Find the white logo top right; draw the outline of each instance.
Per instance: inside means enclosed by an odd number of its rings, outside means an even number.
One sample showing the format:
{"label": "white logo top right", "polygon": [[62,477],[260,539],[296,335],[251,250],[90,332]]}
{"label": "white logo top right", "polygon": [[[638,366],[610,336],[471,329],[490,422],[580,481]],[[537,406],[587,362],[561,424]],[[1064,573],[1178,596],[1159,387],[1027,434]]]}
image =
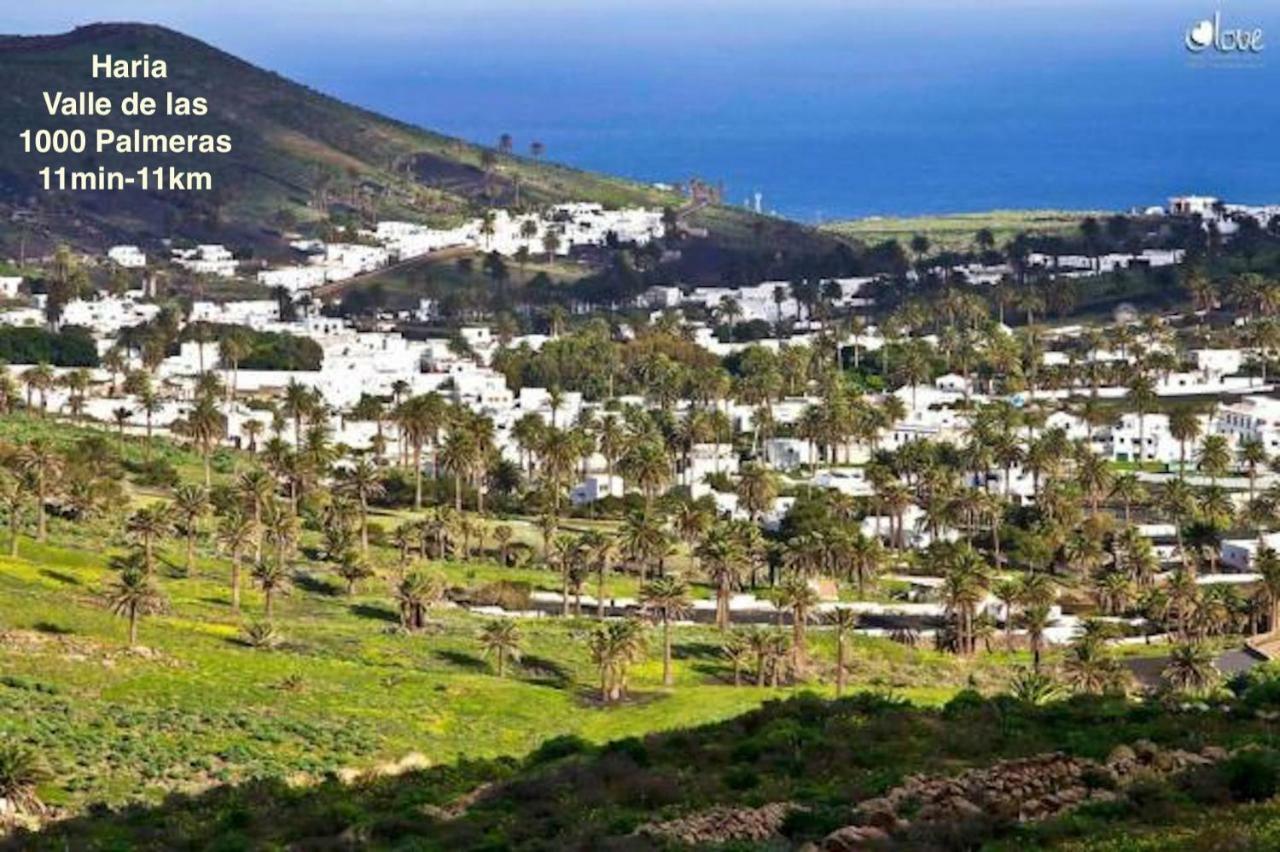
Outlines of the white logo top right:
{"label": "white logo top right", "polygon": [[1212,51],[1221,54],[1260,54],[1264,49],[1264,30],[1260,27],[1223,27],[1222,14],[1218,10],[1213,17],[1195,22],[1185,33],[1184,42],[1187,50],[1198,54]]}

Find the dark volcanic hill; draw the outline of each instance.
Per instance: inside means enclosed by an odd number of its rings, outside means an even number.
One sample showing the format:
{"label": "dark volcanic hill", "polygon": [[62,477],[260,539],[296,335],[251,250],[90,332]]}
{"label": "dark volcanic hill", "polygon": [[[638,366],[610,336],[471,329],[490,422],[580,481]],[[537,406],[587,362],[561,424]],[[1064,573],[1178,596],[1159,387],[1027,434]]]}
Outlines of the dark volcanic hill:
{"label": "dark volcanic hill", "polygon": [[[34,248],[64,239],[90,249],[121,240],[146,242],[173,235],[267,248],[279,230],[319,218],[323,209],[333,216],[397,217],[446,223],[490,205],[540,204],[565,200],[593,200],[611,204],[681,205],[681,198],[643,185],[493,151],[401,123],[336,100],[169,29],[143,24],[96,24],[57,36],[0,36],[0,247],[11,252],[18,233]],[[118,132],[229,134],[234,147],[229,154],[130,155],[85,153],[61,157],[24,152],[19,137],[22,129],[107,127]],[[44,192],[36,178],[44,165],[97,170],[159,165],[212,172],[213,192]],[[208,116],[135,118],[119,115],[119,99],[133,89],[162,101],[165,93],[208,99]],[[168,79],[93,79],[90,66],[93,54],[166,60]],[[116,109],[109,117],[50,117],[42,93],[58,91],[71,95],[84,90],[111,97]],[[761,229],[746,214],[722,208],[701,211],[690,220],[733,242],[759,238]],[[831,242],[804,229],[771,219],[770,232],[820,246]]]}

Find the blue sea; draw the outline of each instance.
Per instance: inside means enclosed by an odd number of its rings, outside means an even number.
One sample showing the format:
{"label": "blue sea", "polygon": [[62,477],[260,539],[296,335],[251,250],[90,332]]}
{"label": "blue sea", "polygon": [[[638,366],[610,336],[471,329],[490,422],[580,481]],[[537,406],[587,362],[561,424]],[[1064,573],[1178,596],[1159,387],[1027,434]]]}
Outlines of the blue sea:
{"label": "blue sea", "polygon": [[[172,3],[149,0],[104,0],[94,4],[93,20],[146,20],[170,25],[330,94],[423,126],[490,144],[510,132],[519,151],[538,139],[553,160],[648,181],[678,182],[693,176],[725,184],[727,200],[741,204],[760,192],[763,208],[806,221],[862,216],[1025,208],[1118,209],[1161,203],[1171,194],[1205,193],[1248,202],[1280,201],[1280,5],[1269,0],[896,0],[795,0],[773,3],[756,0],[598,0],[524,0],[313,2],[305,5],[274,0]],[[1261,52],[1188,51],[1186,30],[1217,13],[1224,29],[1263,30]],[[11,13],[11,27],[28,32],[60,30],[86,20],[81,4],[66,2]]]}

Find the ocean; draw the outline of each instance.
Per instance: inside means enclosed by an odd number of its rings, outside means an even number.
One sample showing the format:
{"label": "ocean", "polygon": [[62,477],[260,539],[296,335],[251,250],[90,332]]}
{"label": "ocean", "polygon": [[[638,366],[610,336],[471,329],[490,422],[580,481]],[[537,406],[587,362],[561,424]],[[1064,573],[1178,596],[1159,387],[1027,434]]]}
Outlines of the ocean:
{"label": "ocean", "polygon": [[[164,22],[331,94],[404,120],[485,143],[509,132],[522,152],[536,139],[552,160],[647,181],[678,182],[693,176],[724,184],[730,203],[753,203],[758,192],[764,209],[809,222],[873,215],[919,214],[1018,208],[1119,209],[1163,203],[1170,194],[1204,193],[1247,202],[1280,201],[1280,4],[1241,0],[1126,0],[1122,3],[1093,0],[901,0],[897,2],[709,0],[700,3],[479,0],[463,4],[375,0],[359,4],[316,1],[303,12],[294,4],[237,0],[216,4],[159,4],[145,0],[105,0],[93,15]],[[1217,13],[1223,30],[1262,31],[1261,51],[1188,50],[1187,31]],[[19,11],[21,28],[59,29],[55,11]]]}

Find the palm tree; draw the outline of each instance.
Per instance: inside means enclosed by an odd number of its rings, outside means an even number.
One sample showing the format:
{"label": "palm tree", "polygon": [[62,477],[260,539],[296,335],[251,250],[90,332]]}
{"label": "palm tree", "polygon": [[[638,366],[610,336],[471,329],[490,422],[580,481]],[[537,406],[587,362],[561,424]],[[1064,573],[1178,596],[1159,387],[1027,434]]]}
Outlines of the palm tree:
{"label": "palm tree", "polygon": [[19,469],[34,481],[37,513],[37,540],[42,543],[47,542],[46,504],[51,490],[64,470],[64,459],[45,438],[35,438],[23,446],[17,453],[17,464]]}
{"label": "palm tree", "polygon": [[367,554],[369,549],[368,530],[368,505],[370,500],[382,497],[386,490],[377,468],[366,459],[361,458],[351,467],[347,469],[342,479],[342,489],[356,499],[360,512],[361,552]]}
{"label": "palm tree", "polygon": [[151,577],[154,573],[154,546],[172,531],[172,522],[170,506],[160,501],[138,508],[126,521],[126,534],[142,548],[146,576]]}
{"label": "palm tree", "polygon": [[1195,441],[1201,434],[1201,423],[1199,415],[1194,409],[1186,407],[1180,407],[1173,410],[1169,415],[1169,426],[1170,436],[1179,442],[1179,476],[1185,476],[1187,443]]}
{"label": "palm tree", "polygon": [[1146,455],[1145,432],[1146,416],[1155,408],[1157,397],[1154,383],[1151,377],[1142,372],[1137,372],[1128,383],[1126,398],[1131,409],[1137,414],[1139,426],[1138,447],[1134,455],[1134,461],[1141,465]]}
{"label": "palm tree", "polygon": [[1212,687],[1218,680],[1220,675],[1214,663],[1211,652],[1203,644],[1187,642],[1177,645],[1171,652],[1168,664],[1162,673],[1162,679],[1172,689],[1178,692],[1193,694],[1203,693]]}
{"label": "palm tree", "polygon": [[1112,498],[1120,500],[1123,505],[1123,515],[1126,526],[1131,523],[1131,509],[1133,504],[1145,500],[1148,495],[1145,488],[1135,474],[1127,473],[1114,478],[1110,493]]}
{"label": "palm tree", "polygon": [[837,651],[836,662],[836,696],[840,698],[845,687],[847,675],[846,666],[846,644],[848,636],[855,630],[858,622],[857,613],[847,607],[838,607],[828,612],[827,621],[831,626],[835,634]]}
{"label": "palm tree", "polygon": [[497,619],[486,623],[481,632],[480,639],[484,656],[488,657],[491,653],[496,656],[496,673],[499,678],[504,676],[505,664],[508,658],[519,661],[521,652],[521,633],[516,622],[509,619]]}
{"label": "palm tree", "polygon": [[1037,603],[1024,608],[1022,615],[1022,619],[1033,655],[1033,672],[1040,674],[1044,638],[1050,619],[1050,607],[1042,603]]}
{"label": "palm tree", "polygon": [[696,550],[700,563],[716,591],[716,625],[721,630],[728,630],[731,616],[730,595],[740,585],[745,554],[731,527],[720,524],[713,528]]}
{"label": "palm tree", "polygon": [[238,612],[240,608],[241,576],[243,553],[258,537],[257,525],[252,518],[235,508],[220,520],[217,531],[217,538],[220,545],[229,555],[231,562],[231,575],[230,580],[232,609]]}
{"label": "palm tree", "polygon": [[1247,471],[1249,484],[1248,493],[1250,502],[1254,500],[1256,493],[1256,484],[1259,469],[1267,465],[1269,458],[1265,445],[1259,438],[1247,438],[1240,442],[1239,450],[1240,460],[1244,465]]}
{"label": "palm tree", "polygon": [[290,574],[286,566],[283,562],[275,560],[263,560],[255,565],[252,571],[253,579],[263,591],[265,603],[265,617],[269,622],[273,616],[274,597],[278,593],[286,593],[291,582]]}
{"label": "palm tree", "polygon": [[806,629],[807,623],[820,599],[816,591],[802,577],[796,576],[791,578],[778,590],[776,604],[781,608],[791,612],[793,633],[792,644],[793,666],[797,673],[802,669],[806,654]]}
{"label": "palm tree", "polygon": [[209,510],[209,497],[205,489],[194,485],[186,484],[178,487],[174,492],[173,511],[181,521],[186,541],[186,556],[185,569],[188,574],[194,570],[195,560],[195,544],[199,529],[199,521]]}
{"label": "palm tree", "polygon": [[643,611],[650,617],[661,623],[663,636],[663,685],[669,687],[674,684],[671,662],[671,623],[687,615],[690,607],[688,588],[684,581],[674,576],[656,577],[640,589],[640,599]]}
{"label": "palm tree", "polygon": [[1232,454],[1226,436],[1215,434],[1206,436],[1203,440],[1197,456],[1197,463],[1201,472],[1209,476],[1212,484],[1216,484],[1216,480],[1230,469]]}
{"label": "palm tree", "polygon": [[859,530],[849,539],[846,551],[847,564],[856,584],[859,598],[865,598],[867,586],[874,583],[885,563],[885,551],[879,539],[865,535]]}
{"label": "palm tree", "polygon": [[432,445],[434,458],[434,446],[446,413],[443,399],[439,395],[432,393],[409,398],[395,408],[393,416],[400,430],[402,441],[407,439],[412,448],[415,486],[415,497],[414,508],[419,511],[422,506],[422,479],[421,458],[423,446],[428,443]]}
{"label": "palm tree", "polygon": [[721,646],[721,651],[733,669],[733,685],[736,687],[741,685],[741,674],[749,659],[750,647],[740,634],[732,633],[726,637]]}
{"label": "palm tree", "polygon": [[445,591],[445,582],[443,577],[434,573],[430,574],[414,571],[405,575],[397,586],[395,594],[400,610],[401,624],[404,629],[411,631],[422,630],[426,625],[426,609],[443,598]]}
{"label": "palm tree", "polygon": [[217,403],[212,395],[203,395],[188,414],[186,425],[188,434],[200,449],[203,462],[205,489],[211,488],[211,457],[214,446],[224,437],[226,430],[226,417],[218,410]]}
{"label": "palm tree", "polygon": [[1273,633],[1280,631],[1280,553],[1270,547],[1260,545],[1255,560],[1255,568],[1261,576],[1261,584],[1263,593],[1269,605],[1269,630]]}
{"label": "palm tree", "polygon": [[19,814],[42,815],[46,807],[37,794],[39,786],[53,777],[52,771],[42,752],[7,738],[0,742],[0,800],[6,801],[13,810]]}
{"label": "palm tree", "polygon": [[750,464],[741,473],[736,488],[740,507],[746,511],[753,521],[758,523],[761,515],[772,507],[777,495],[777,486],[775,478],[769,470],[758,464]]}
{"label": "palm tree", "polygon": [[336,572],[345,583],[345,592],[348,597],[354,595],[356,585],[360,580],[373,576],[374,572],[366,558],[352,549],[342,551],[337,561]]}
{"label": "palm tree", "polygon": [[644,494],[647,509],[651,509],[654,499],[666,483],[670,474],[671,464],[666,447],[656,441],[646,438],[636,442],[624,453],[619,466],[624,477],[634,482]]}
{"label": "palm tree", "polygon": [[164,598],[156,588],[148,575],[133,568],[127,568],[121,575],[119,579],[108,591],[107,596],[108,604],[114,614],[129,617],[129,647],[134,647],[137,643],[137,632],[139,617],[161,611],[164,605]]}
{"label": "palm tree", "polygon": [[1072,644],[1062,665],[1064,678],[1069,686],[1079,692],[1090,694],[1100,694],[1115,688],[1119,683],[1122,676],[1122,671],[1115,660],[1107,651],[1106,645],[1095,636],[1087,634]]}
{"label": "palm tree", "polygon": [[626,696],[628,668],[641,659],[644,653],[644,636],[640,623],[632,619],[603,622],[595,627],[589,639],[589,647],[592,658],[600,674],[601,700],[606,703],[616,702]]}
{"label": "palm tree", "polygon": [[10,557],[17,557],[20,531],[22,523],[22,516],[27,500],[27,489],[19,478],[5,471],[0,470],[0,506],[3,510],[7,519],[9,531],[9,546],[8,550]]}

